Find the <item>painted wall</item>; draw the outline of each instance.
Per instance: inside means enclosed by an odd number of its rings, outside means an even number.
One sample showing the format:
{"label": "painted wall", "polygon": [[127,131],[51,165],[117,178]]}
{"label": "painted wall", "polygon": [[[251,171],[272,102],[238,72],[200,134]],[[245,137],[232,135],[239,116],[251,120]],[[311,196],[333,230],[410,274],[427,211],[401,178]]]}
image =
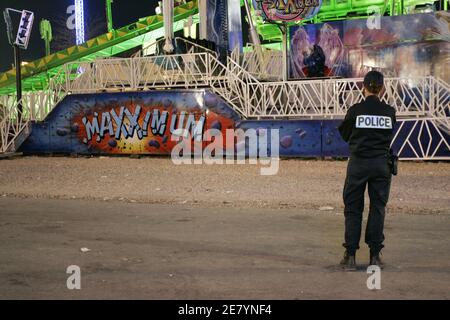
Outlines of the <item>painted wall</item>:
{"label": "painted wall", "polygon": [[239,117],[222,99],[206,90],[175,91],[156,91],[141,93],[115,93],[74,95],[66,97],[49,115],[44,122],[34,125],[31,135],[22,146],[21,151],[29,153],[67,153],[90,154],[156,154],[165,155],[169,154],[176,142],[172,140],[172,133],[178,129],[186,129],[194,137],[202,137],[205,131],[212,128],[220,130],[225,133],[226,129],[235,128],[235,123]]}
{"label": "painted wall", "polygon": [[[199,144],[203,150],[216,140],[204,140],[208,129],[217,129],[225,137],[227,129],[240,129],[248,134],[251,128],[258,138],[258,149],[256,154],[251,151],[247,142],[233,138],[228,145],[224,138],[222,144],[224,153],[232,153],[246,149],[246,155],[255,156],[259,153],[271,155],[272,151],[271,138],[271,129],[279,129],[277,141],[281,157],[345,157],[349,155],[348,146],[341,138],[338,131],[340,120],[244,120],[219,97],[208,90],[173,90],[145,92],[92,94],[68,96],[55,108],[43,122],[34,124],[31,135],[26,139],[19,151],[26,153],[41,154],[49,153],[109,155],[128,154],[169,155],[177,142],[172,140],[172,135],[176,129],[186,129],[192,136],[191,145],[194,152],[194,141],[199,140]],[[395,130],[394,150],[399,151],[402,158],[424,157],[426,154],[438,157],[450,157],[450,136],[435,126],[432,121],[418,120],[402,120],[397,123]]]}
{"label": "painted wall", "polygon": [[[253,129],[257,132],[268,132],[272,129],[279,129],[279,152],[282,157],[318,157],[322,156],[322,120],[255,120],[253,121],[243,121],[237,124],[237,128],[245,131],[249,129]],[[268,153],[270,156],[271,143],[271,139],[267,137],[269,151]]]}

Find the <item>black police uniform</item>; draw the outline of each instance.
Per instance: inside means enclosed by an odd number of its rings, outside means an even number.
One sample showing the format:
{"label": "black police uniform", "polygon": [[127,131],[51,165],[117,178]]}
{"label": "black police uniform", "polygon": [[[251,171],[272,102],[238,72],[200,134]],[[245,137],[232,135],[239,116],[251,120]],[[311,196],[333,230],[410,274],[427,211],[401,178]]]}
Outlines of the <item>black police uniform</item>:
{"label": "black police uniform", "polygon": [[354,255],[359,246],[361,232],[362,216],[364,208],[364,196],[367,184],[370,200],[370,208],[365,237],[365,242],[369,245],[372,255],[378,254],[383,247],[384,236],[383,231],[384,227],[385,209],[389,196],[391,181],[391,169],[389,163],[389,153],[393,130],[396,120],[395,109],[379,100],[377,96],[371,95],[362,102],[355,105],[349,109],[344,121],[339,128],[342,138],[349,143],[351,156],[348,164],[347,173],[343,195],[345,207],[345,241],[344,246],[350,255]]}

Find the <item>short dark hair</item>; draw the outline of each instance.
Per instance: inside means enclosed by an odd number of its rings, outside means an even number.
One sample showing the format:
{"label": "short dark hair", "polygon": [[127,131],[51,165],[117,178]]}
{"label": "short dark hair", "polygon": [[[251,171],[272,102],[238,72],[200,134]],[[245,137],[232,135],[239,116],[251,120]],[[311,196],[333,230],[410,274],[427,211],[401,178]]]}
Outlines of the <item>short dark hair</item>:
{"label": "short dark hair", "polygon": [[366,74],[366,75],[364,79],[364,87],[371,93],[375,94],[379,94],[381,91],[384,85],[384,77],[382,73],[377,71],[371,71]]}

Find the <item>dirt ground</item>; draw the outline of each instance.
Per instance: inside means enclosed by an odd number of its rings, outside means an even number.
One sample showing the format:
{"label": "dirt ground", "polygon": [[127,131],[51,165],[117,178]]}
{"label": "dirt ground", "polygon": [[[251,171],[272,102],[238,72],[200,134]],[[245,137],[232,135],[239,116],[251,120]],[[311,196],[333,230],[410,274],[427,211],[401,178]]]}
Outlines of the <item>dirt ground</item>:
{"label": "dirt ground", "polygon": [[[261,176],[259,165],[186,165],[176,166],[167,158],[90,158],[26,157],[0,161],[0,195],[38,198],[114,200],[133,202],[180,204],[199,206],[220,206],[274,208],[291,208],[312,209],[329,206],[334,208],[333,213],[342,212],[342,193],[347,161],[282,160],[278,174],[274,176]],[[401,162],[400,173],[393,181],[389,208],[393,213],[450,214],[450,163],[423,163]]]}
{"label": "dirt ground", "polygon": [[[394,178],[386,225],[386,247],[382,254],[388,265],[381,273],[381,290],[367,290],[368,249],[363,245],[357,256],[358,272],[343,272],[337,265],[342,256],[344,217],[342,211],[342,190],[346,166],[346,161],[283,160],[280,164],[279,175],[261,177],[259,167],[254,165],[202,166],[176,166],[165,158],[101,158],[25,157],[0,161],[0,299],[76,299],[376,299],[450,299],[450,163],[401,163],[399,176]],[[81,290],[68,290],[66,268],[74,264],[81,268]]]}
{"label": "dirt ground", "polygon": [[[367,279],[368,249],[363,245],[357,256],[358,272],[344,272],[336,265],[342,256],[343,216],[317,210],[246,208],[195,208],[178,205],[169,205],[73,200],[21,199],[5,197],[0,199],[0,299],[20,298],[39,299],[49,298],[66,299],[338,299],[450,299],[450,215],[417,215],[401,214],[389,215],[386,222],[386,248],[382,254],[388,265],[381,273],[381,290],[369,290],[366,285]],[[81,290],[68,290],[66,268],[75,264],[81,268]],[[83,254],[80,248],[92,250]]]}

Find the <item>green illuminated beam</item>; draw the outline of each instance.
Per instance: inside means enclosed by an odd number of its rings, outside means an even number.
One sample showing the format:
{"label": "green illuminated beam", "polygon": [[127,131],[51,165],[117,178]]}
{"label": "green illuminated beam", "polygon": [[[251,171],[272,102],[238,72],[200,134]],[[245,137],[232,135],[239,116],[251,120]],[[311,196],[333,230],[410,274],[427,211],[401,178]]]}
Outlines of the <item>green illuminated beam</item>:
{"label": "green illuminated beam", "polygon": [[106,0],[106,4],[107,20],[107,28],[108,32],[113,32],[113,26],[112,9],[112,4],[113,0]]}

